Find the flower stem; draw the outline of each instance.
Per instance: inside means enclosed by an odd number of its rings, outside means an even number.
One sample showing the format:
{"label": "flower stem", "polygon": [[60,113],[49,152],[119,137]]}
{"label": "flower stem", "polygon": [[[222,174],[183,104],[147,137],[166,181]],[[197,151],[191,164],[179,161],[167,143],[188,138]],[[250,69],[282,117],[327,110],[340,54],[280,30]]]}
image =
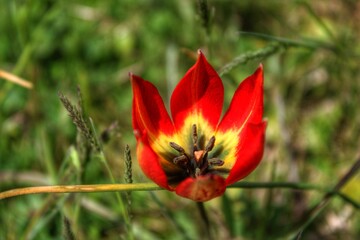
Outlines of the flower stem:
{"label": "flower stem", "polygon": [[211,228],[209,218],[203,202],[197,202],[197,205],[200,215],[205,227],[205,230],[207,237],[208,240],[212,240]]}
{"label": "flower stem", "polygon": [[[100,160],[104,165],[112,183],[112,184],[116,184],[116,182],[111,170],[111,169],[105,157],[105,155],[102,149],[102,145],[101,142],[98,137],[96,131],[95,126],[91,118],[89,116],[89,121],[91,129],[92,135],[93,133],[93,138],[95,142],[96,149],[97,149]],[[119,192],[115,193],[120,209],[121,213],[123,216],[128,234],[127,235],[128,239],[133,240],[134,238],[132,231],[131,226],[130,218],[128,210],[125,206],[124,202]]]}

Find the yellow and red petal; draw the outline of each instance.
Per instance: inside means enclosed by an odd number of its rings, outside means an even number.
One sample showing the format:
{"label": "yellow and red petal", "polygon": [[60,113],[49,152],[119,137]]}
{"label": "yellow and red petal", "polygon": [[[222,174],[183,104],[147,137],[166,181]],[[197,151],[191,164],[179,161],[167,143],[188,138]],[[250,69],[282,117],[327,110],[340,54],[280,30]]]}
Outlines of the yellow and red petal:
{"label": "yellow and red petal", "polygon": [[213,167],[213,171],[216,171],[223,176],[227,178],[227,185],[239,180],[249,174],[258,164],[262,156],[264,145],[265,123],[262,122],[263,106],[263,70],[261,64],[254,74],[245,79],[240,85],[236,91],[228,110],[220,123],[216,132],[216,144],[213,150],[209,153],[210,157],[216,157],[222,159],[225,163],[221,166]]}
{"label": "yellow and red petal", "polygon": [[194,66],[190,68],[183,78],[176,87],[171,97],[170,103],[172,118],[176,129],[181,129],[186,119],[190,116],[193,120],[192,124],[200,125],[197,119],[201,117],[205,118],[209,125],[214,128],[217,126],[222,111],[224,91],[222,81],[216,72],[208,62],[203,54],[199,51],[198,59]]}
{"label": "yellow and red petal", "polygon": [[266,122],[262,122],[258,124],[247,123],[243,129],[240,136],[240,143],[237,147],[233,165],[226,180],[226,185],[232,184],[242,179],[252,172],[256,168],[260,162],[262,158],[264,149],[265,136]]}
{"label": "yellow and red petal", "polygon": [[170,185],[169,187],[168,182],[166,174],[163,169],[160,163],[160,156],[156,154],[150,146],[147,138],[145,133],[145,135],[144,135],[137,139],[137,147],[136,149],[138,161],[141,168],[145,175],[161,187],[171,190]]}
{"label": "yellow and red petal", "polygon": [[137,157],[140,167],[147,177],[153,181],[160,186],[169,190],[173,190],[177,185],[188,176],[184,173],[184,169],[173,163],[173,159],[178,155],[172,152],[169,146],[169,141],[167,137],[163,135],[159,135],[156,142],[152,143],[153,144],[149,143],[149,139],[145,130],[142,134],[138,134],[137,139]]}
{"label": "yellow and red petal", "polygon": [[146,81],[139,77],[134,75],[130,75],[133,91],[133,127],[135,131],[139,131],[141,132],[145,131],[148,135],[150,142],[153,142],[160,133],[167,135],[172,135],[174,131],[174,127],[167,111],[165,107],[162,99],[158,91],[154,85],[147,81]]}
{"label": "yellow and red petal", "polygon": [[223,132],[236,129],[240,130],[246,123],[250,122],[255,123],[259,123],[262,121],[263,109],[263,68],[261,64],[253,74],[247,78],[240,84],[233,97],[229,107],[218,127],[218,131]]}
{"label": "yellow and red petal", "polygon": [[225,132],[218,131],[215,136],[216,140],[215,145],[211,152],[208,153],[208,157],[209,159],[213,158],[217,158],[223,160],[223,165],[211,167],[213,168],[211,169],[226,178],[231,170],[235,164],[237,157],[238,153],[237,149],[240,143],[240,129],[233,129]]}
{"label": "yellow and red petal", "polygon": [[185,149],[188,153],[192,153],[194,144],[193,141],[193,124],[196,124],[196,127],[198,139],[198,145],[199,149],[204,149],[205,145],[209,140],[213,135],[214,137],[215,130],[214,126],[210,125],[206,118],[204,116],[200,115],[189,115],[185,120],[181,128],[179,128],[177,132],[176,137],[174,135],[174,138],[178,144],[185,148]]}
{"label": "yellow and red petal", "polygon": [[[155,86],[139,77],[131,75],[131,80],[133,88],[133,126],[137,142],[137,154],[140,165],[146,176],[162,187],[172,191],[175,190],[178,195],[196,201],[207,201],[223,194],[227,186],[243,178],[256,168],[261,159],[263,154],[266,123],[262,121],[263,107],[263,70],[261,65],[253,74],[242,82],[236,91],[228,110],[219,124],[219,119],[222,111],[223,99],[223,86],[221,80],[216,72],[206,60],[203,54],[199,50],[199,56],[197,62],[186,74],[175,89],[170,102],[172,120],[167,112],[163,102]],[[193,166],[188,165],[187,169],[183,166],[174,164],[174,159],[185,152],[190,155],[194,152],[195,158],[199,158],[210,139],[215,139],[215,145],[213,140],[211,150],[206,155],[209,160],[221,159],[224,164],[209,164],[205,172],[200,172],[200,176],[194,175],[188,168]],[[183,147],[184,150],[172,149],[169,142],[173,142]]]}
{"label": "yellow and red petal", "polygon": [[176,188],[176,194],[183,197],[199,202],[202,202],[210,200],[216,197],[220,196],[225,192],[226,188],[225,179],[218,175],[209,174],[203,175],[196,178],[192,178],[190,177],[181,182]]}
{"label": "yellow and red petal", "polygon": [[131,75],[131,79],[133,90],[132,122],[135,136],[137,140],[137,154],[139,163],[142,169],[147,176],[161,187],[169,188],[168,184],[179,180],[173,177],[175,175],[180,171],[179,167],[172,163],[173,159],[176,155],[169,145],[173,138],[174,128],[171,120],[166,110],[163,102],[155,86],[135,75]]}

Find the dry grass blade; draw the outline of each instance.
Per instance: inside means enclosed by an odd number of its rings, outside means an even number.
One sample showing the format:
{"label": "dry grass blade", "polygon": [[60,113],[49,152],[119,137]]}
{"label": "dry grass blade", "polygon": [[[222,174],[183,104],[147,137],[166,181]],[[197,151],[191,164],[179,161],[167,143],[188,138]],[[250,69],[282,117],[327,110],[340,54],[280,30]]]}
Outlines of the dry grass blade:
{"label": "dry grass blade", "polygon": [[0,78],[2,78],[11,82],[19,85],[26,88],[31,89],[33,88],[33,84],[32,83],[21,78],[17,76],[2,70],[0,70]]}

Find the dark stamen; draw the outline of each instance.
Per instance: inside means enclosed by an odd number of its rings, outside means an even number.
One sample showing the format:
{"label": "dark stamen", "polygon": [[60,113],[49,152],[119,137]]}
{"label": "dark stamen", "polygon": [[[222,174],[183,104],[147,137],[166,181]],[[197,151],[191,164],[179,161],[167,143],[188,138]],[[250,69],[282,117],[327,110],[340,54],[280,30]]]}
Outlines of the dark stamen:
{"label": "dark stamen", "polygon": [[192,136],[193,146],[189,153],[186,153],[184,148],[174,142],[170,142],[169,145],[175,150],[179,153],[179,156],[173,158],[173,163],[186,170],[186,174],[194,178],[198,177],[201,175],[209,173],[211,171],[211,167],[220,166],[224,165],[224,161],[218,158],[212,158],[208,159],[208,152],[212,151],[214,147],[215,143],[215,136],[212,136],[209,140],[204,149],[199,149],[198,144],[198,135],[197,128],[196,124],[192,124]]}
{"label": "dark stamen", "polygon": [[224,161],[218,158],[210,158],[212,159],[208,159],[208,162],[209,166],[222,166],[224,163]]}
{"label": "dark stamen", "polygon": [[215,136],[212,136],[209,141],[205,148],[205,151],[208,152],[212,150],[214,146],[215,142]]}
{"label": "dark stamen", "polygon": [[174,164],[181,165],[186,165],[188,161],[188,158],[184,155],[180,155],[182,156],[175,157],[173,160]]}
{"label": "dark stamen", "polygon": [[197,130],[196,124],[193,124],[192,127],[192,133],[193,137],[192,141],[193,139],[194,151],[198,150],[197,149],[197,143],[198,139]]}
{"label": "dark stamen", "polygon": [[185,154],[185,150],[179,145],[174,142],[170,142],[169,145],[174,149],[180,153]]}

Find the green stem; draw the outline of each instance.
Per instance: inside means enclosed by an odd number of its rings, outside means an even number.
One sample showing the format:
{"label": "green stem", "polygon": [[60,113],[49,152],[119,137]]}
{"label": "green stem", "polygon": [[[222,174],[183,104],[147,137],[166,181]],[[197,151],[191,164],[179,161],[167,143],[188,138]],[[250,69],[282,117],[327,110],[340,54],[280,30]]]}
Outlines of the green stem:
{"label": "green stem", "polygon": [[209,218],[203,202],[197,202],[197,205],[200,215],[205,227],[205,231],[207,236],[207,239],[212,240],[211,227]]}
{"label": "green stem", "polygon": [[336,42],[336,38],[332,31],[331,30],[325,23],[322,19],[313,9],[310,4],[306,1],[299,1],[300,4],[304,6],[304,7],[312,18],[316,21],[316,22],[324,31],[330,38]]}
{"label": "green stem", "polygon": [[237,182],[227,187],[230,188],[269,188],[267,189],[276,188],[284,188],[300,190],[311,190],[326,191],[325,188],[319,186],[314,184],[303,183],[295,182]]}
{"label": "green stem", "polygon": [[333,195],[339,197],[346,202],[351,204],[354,208],[360,209],[360,204],[357,202],[348,197],[344,194],[340,192],[340,189],[335,189],[323,187],[314,184],[290,182],[238,182],[236,183],[231,185],[227,187],[230,188],[251,188],[258,189],[262,188],[266,189],[281,188],[287,189],[302,190],[314,190],[319,192],[323,192],[329,195]]}
{"label": "green stem", "polygon": [[190,240],[192,239],[189,235],[188,231],[182,226],[180,222],[168,207],[162,202],[160,200],[153,192],[150,192],[150,196],[152,200],[152,201],[156,203],[160,210],[160,211],[167,220],[167,221],[171,222],[177,232],[181,237],[180,239],[186,240]]}
{"label": "green stem", "polygon": [[[296,239],[300,238],[303,232],[320,214],[330,202],[330,201],[334,195],[336,195],[341,188],[359,171],[360,167],[360,157],[358,157],[358,158],[348,171],[346,173],[337,183],[331,190],[326,192],[321,201],[312,208],[308,214],[308,218],[305,221],[296,232],[296,233],[291,234],[289,238],[292,239]],[[359,207],[359,203],[356,203],[358,208]]]}
{"label": "green stem", "polygon": [[[123,200],[119,192],[116,192],[116,197],[119,204],[120,209],[121,213],[122,214],[128,231],[130,239],[133,239],[131,228],[130,218],[128,212],[126,208]],[[104,155],[102,151],[100,153],[100,159],[103,164],[104,164],[107,171],[110,177],[111,182],[115,185],[115,179],[111,171],[109,164],[108,164]],[[122,184],[117,184],[120,185]]]}
{"label": "green stem", "polygon": [[[102,150],[102,146],[100,141],[97,135],[95,127],[93,122],[91,118],[89,118],[90,125],[92,129],[92,132],[94,136],[96,148],[97,148],[100,160],[105,166],[107,172],[113,185],[114,184],[116,183],[115,179],[113,175],[110,167]],[[125,222],[126,227],[129,239],[134,239],[134,237],[132,233],[131,226],[130,218],[128,213],[128,209],[126,208],[123,200],[119,192],[116,192],[116,197],[119,204],[120,210]]]}
{"label": "green stem", "polygon": [[242,64],[244,64],[251,60],[258,59],[262,59],[270,56],[286,49],[287,46],[284,44],[278,43],[274,43],[261,49],[254,51],[245,53],[240,55],[236,57],[230,62],[228,63],[220,69],[219,74],[221,77],[229,72],[234,68]]}
{"label": "green stem", "polygon": [[302,40],[295,40],[271,35],[260,33],[255,32],[239,31],[240,35],[250,36],[262,39],[269,41],[272,41],[280,43],[287,47],[299,47],[306,48],[312,50],[319,49],[317,48],[322,48],[330,50],[334,50],[334,46],[326,42],[323,42],[319,40],[310,39]]}

